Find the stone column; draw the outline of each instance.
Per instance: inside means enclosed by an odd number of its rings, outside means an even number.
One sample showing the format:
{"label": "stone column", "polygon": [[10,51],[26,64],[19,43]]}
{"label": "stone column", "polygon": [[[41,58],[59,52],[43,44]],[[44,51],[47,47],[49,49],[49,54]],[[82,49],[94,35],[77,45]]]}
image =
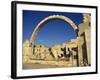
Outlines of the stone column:
{"label": "stone column", "polygon": [[85,25],[85,39],[87,52],[87,60],[88,64],[91,64],[91,23],[90,25],[91,21],[91,15],[89,14],[83,14],[83,19],[84,17],[83,21]]}
{"label": "stone column", "polygon": [[83,56],[82,47],[83,41],[83,37],[78,37],[78,66],[82,66],[83,62]]}
{"label": "stone column", "polygon": [[90,46],[91,42],[90,31],[90,29],[88,29],[85,33],[86,44],[87,52],[87,58],[88,64],[91,64],[91,44]]}
{"label": "stone column", "polygon": [[78,47],[78,66],[81,66],[83,62],[83,58],[82,49],[82,45],[79,44]]}
{"label": "stone column", "polygon": [[73,50],[72,51],[73,62],[73,66],[77,66],[77,61],[74,57],[78,54]]}
{"label": "stone column", "polygon": [[[80,39],[78,45],[78,59],[79,63],[78,61],[80,67],[81,66],[83,65],[83,60],[82,47],[82,46],[85,41],[86,47],[85,45],[86,48],[87,53],[86,51],[87,55],[86,53],[87,57],[88,64],[91,64],[91,60],[90,47],[90,41],[91,39],[90,34],[91,36],[90,31],[90,27],[91,29],[90,24],[90,20],[91,22],[90,18],[90,14],[83,14],[83,23],[80,24],[79,27],[78,35]],[[83,35],[83,33],[85,33],[85,38]],[[82,36],[83,38],[81,38]],[[83,43],[80,43],[81,42]],[[84,50],[84,49],[83,48],[83,50]]]}

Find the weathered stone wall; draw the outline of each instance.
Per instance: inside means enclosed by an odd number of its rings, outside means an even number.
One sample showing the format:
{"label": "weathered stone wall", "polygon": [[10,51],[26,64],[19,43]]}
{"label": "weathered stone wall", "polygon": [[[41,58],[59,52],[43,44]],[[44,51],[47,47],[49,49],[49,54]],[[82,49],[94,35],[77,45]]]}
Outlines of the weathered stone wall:
{"label": "weathered stone wall", "polygon": [[[85,54],[82,53],[82,46],[85,42],[86,46],[84,47],[86,47],[87,55],[87,64],[89,64],[90,66],[91,62],[91,30],[90,19],[90,15],[88,14],[83,14],[83,24],[82,22],[79,26],[79,30],[78,34],[81,38],[82,37],[82,43],[83,41],[82,45],[79,45],[78,47],[79,51],[78,49],[79,53],[78,56],[79,54],[78,58],[79,56],[79,64],[81,67],[81,63],[85,63],[83,61],[83,57],[81,57]],[[82,36],[83,33],[84,33],[86,35]],[[84,49],[83,48],[83,50],[84,50]]]}
{"label": "weathered stone wall", "polygon": [[22,52],[23,56],[23,62],[28,62],[28,61],[30,57],[31,55],[32,57],[32,47],[30,47],[30,43],[27,39],[23,44]]}

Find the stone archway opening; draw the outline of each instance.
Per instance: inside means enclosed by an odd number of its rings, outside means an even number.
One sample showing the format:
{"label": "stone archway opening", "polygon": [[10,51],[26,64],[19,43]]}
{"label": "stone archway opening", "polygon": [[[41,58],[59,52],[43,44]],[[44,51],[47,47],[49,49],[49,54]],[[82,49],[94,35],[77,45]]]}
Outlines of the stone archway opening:
{"label": "stone archway opening", "polygon": [[49,16],[44,19],[37,25],[32,34],[30,39],[30,43],[34,45],[34,43],[36,36],[38,32],[43,26],[45,23],[53,19],[58,19],[66,21],[66,23],[70,24],[72,27],[76,32],[76,33],[78,37],[78,27],[72,20],[65,16],[61,15],[53,15]]}
{"label": "stone archway opening", "polygon": [[[65,16],[64,15],[52,15],[45,18],[36,27],[34,30],[31,36],[31,38],[30,38],[30,44],[32,48],[32,54],[36,53],[34,52],[35,51],[35,47],[33,47],[35,45],[35,38],[36,38],[38,32],[39,32],[40,29],[43,27],[44,24],[46,24],[49,21],[53,19],[59,19],[59,20],[64,20],[66,23],[68,23],[75,31],[78,38],[78,26],[72,20]],[[61,49],[62,47],[61,46],[57,46],[55,47],[55,46],[51,49],[51,52],[52,52],[53,56],[54,56],[55,60],[58,60],[58,58],[59,56],[62,56],[63,52]],[[71,49],[74,46],[77,47],[75,43],[74,44],[69,43],[71,46],[67,46],[67,47],[65,45],[63,45],[64,47],[63,48],[66,47],[67,49],[70,48],[70,50],[68,50],[68,52],[69,54],[72,53],[70,51],[73,51]],[[42,52],[44,47],[41,46],[37,48],[37,52],[38,52],[38,48],[41,49]],[[40,58],[43,59],[44,57],[41,57],[39,56]],[[43,56],[43,54],[42,55]],[[42,48],[42,49],[41,48]],[[74,52],[75,52],[75,51]],[[60,53],[60,54],[59,53]],[[40,55],[40,54],[39,54]],[[50,55],[49,55],[50,56]],[[71,55],[72,56],[72,55]],[[69,56],[70,57],[70,56]],[[72,60],[71,61],[72,61]]]}
{"label": "stone archway opening", "polygon": [[76,31],[72,28],[74,27],[72,27],[67,23],[66,22],[66,21],[59,19],[51,19],[47,21],[42,25],[44,27],[40,27],[42,28],[38,31],[36,37],[35,35],[34,45],[44,45],[46,47],[51,48],[56,45],[62,45],[63,43],[67,43],[71,41],[71,39],[76,39],[77,38]]}

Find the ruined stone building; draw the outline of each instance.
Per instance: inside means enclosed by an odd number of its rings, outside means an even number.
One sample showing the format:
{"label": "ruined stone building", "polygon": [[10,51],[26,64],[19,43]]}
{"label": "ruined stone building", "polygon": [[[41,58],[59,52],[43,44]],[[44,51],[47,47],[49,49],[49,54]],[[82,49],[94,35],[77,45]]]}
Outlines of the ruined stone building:
{"label": "ruined stone building", "polygon": [[[64,16],[60,15],[53,15],[46,18],[39,23],[33,32],[33,33],[30,40],[26,40],[23,44],[23,63],[26,63],[31,61],[31,63],[33,59],[33,61],[36,60],[44,60],[45,62],[48,61],[60,61],[60,60],[68,62],[75,66],[90,66],[91,64],[91,26],[90,19],[91,21],[90,16],[92,15],[88,14],[83,14],[83,22],[78,26],[77,26],[68,18]],[[37,33],[40,29],[41,28],[43,23],[48,20],[52,18],[52,19],[55,18],[62,19],[69,23],[76,31],[77,36],[76,39],[72,39],[71,41],[67,43],[62,43],[60,46],[60,44],[52,46],[51,48],[46,47],[43,45],[37,45],[34,43],[35,37]]]}

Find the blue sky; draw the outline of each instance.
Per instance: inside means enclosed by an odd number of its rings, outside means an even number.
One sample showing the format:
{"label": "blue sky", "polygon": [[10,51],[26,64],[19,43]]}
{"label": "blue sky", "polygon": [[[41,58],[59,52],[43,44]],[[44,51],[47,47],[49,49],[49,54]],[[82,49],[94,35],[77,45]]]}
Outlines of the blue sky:
{"label": "blue sky", "polygon": [[[42,44],[48,47],[52,47],[53,45],[65,43],[66,41],[66,43],[70,41],[72,39],[76,38],[76,34],[74,29],[66,22],[64,20],[56,19],[52,19],[54,20],[50,20],[45,24],[43,26],[37,34],[35,42],[37,44]],[[23,43],[26,40],[30,39],[32,33],[35,28],[40,21],[44,19],[44,18],[49,16],[52,15],[63,15],[69,18],[77,25],[80,25],[78,24],[82,23],[82,14],[80,13],[76,13],[60,12],[55,12],[41,11],[37,11],[23,10]]]}

